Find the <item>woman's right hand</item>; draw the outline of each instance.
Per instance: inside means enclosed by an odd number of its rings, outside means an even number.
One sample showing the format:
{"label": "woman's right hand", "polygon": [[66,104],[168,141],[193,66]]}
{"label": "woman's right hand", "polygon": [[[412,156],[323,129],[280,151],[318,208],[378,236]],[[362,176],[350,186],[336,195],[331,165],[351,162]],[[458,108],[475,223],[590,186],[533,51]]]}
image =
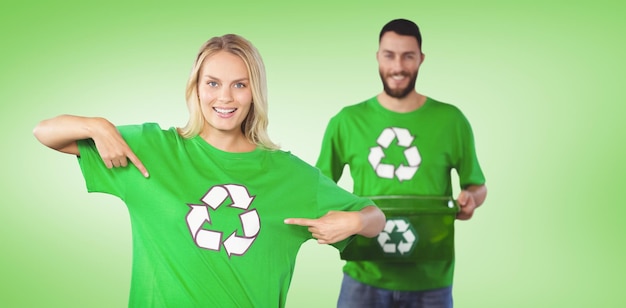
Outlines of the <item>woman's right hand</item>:
{"label": "woman's right hand", "polygon": [[129,159],[145,177],[148,177],[149,175],[145,167],[125,141],[115,126],[110,122],[103,118],[92,118],[93,124],[90,126],[92,130],[91,136],[101,157],[107,168],[120,167],[126,167],[128,163]]}

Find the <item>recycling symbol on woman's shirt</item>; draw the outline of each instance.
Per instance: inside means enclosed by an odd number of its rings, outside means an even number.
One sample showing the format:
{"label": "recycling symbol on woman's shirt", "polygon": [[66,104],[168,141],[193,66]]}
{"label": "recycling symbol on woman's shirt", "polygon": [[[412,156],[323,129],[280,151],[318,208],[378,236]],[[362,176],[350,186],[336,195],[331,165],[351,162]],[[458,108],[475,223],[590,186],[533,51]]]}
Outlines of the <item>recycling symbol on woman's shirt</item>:
{"label": "recycling symbol on woman's shirt", "polygon": [[[191,208],[187,215],[186,219],[188,227],[195,242],[199,247],[211,250],[219,251],[222,243],[229,257],[233,255],[241,256],[247,251],[254,241],[260,230],[260,219],[256,210],[257,209],[247,210],[254,199],[254,196],[250,196],[246,187],[234,184],[214,185],[200,200],[205,204],[188,204]],[[244,236],[236,236],[237,230],[234,230],[226,239],[222,241],[222,232],[204,229],[202,225],[206,222],[211,223],[209,212],[209,207],[215,211],[230,197],[232,203],[227,206],[243,210],[239,217],[243,230]]]}
{"label": "recycling symbol on woman's shirt", "polygon": [[[392,127],[390,128],[385,128],[377,139],[378,146],[370,148],[370,152],[368,156],[368,160],[378,176],[384,178],[393,179],[394,175],[401,181],[411,179],[416,172],[421,162],[421,157],[416,146],[411,146],[414,138],[407,129],[403,128]],[[405,148],[404,153],[408,165],[400,164],[396,169],[395,165],[380,163],[385,156],[384,149],[387,149],[396,138],[397,140],[397,145]]]}

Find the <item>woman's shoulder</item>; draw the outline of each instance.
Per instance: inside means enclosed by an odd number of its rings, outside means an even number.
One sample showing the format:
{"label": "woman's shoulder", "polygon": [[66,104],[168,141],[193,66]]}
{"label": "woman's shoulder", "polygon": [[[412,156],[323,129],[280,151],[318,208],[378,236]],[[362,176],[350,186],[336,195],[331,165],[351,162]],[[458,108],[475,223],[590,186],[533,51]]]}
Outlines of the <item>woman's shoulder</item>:
{"label": "woman's shoulder", "polygon": [[294,168],[298,168],[304,171],[307,170],[315,170],[315,167],[314,167],[290,151],[286,150],[272,150],[267,152],[275,159],[288,166],[292,166]]}
{"label": "woman's shoulder", "polygon": [[154,141],[168,142],[175,141],[181,138],[178,132],[177,128],[173,127],[166,129],[162,128],[158,123],[152,122],[147,122],[140,124],[124,125],[118,126],[118,129],[122,135],[127,141],[129,140],[140,139],[145,142],[156,142]]}

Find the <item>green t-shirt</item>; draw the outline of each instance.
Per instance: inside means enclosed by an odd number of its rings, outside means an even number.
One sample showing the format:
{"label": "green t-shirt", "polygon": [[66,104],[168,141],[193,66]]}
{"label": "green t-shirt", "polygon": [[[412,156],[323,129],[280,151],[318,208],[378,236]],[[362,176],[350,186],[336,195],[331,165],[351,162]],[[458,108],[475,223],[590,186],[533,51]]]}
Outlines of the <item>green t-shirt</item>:
{"label": "green t-shirt", "polygon": [[[349,166],[355,194],[362,196],[388,196],[399,195],[422,196],[452,196],[451,170],[455,169],[459,176],[461,186],[484,184],[485,179],[478,162],[474,145],[473,134],[469,123],[460,110],[454,106],[428,98],[423,106],[414,111],[406,113],[396,113],[382,107],[375,96],[361,103],[344,108],[330,120],[325,133],[320,154],[316,166],[325,174],[335,181],[340,179],[345,165]],[[452,245],[447,259],[416,262],[366,261],[347,261],[343,271],[358,281],[381,288],[396,290],[425,290],[452,285],[454,266],[454,249]]]}
{"label": "green t-shirt", "polygon": [[[293,217],[319,218],[331,210],[358,210],[373,203],[365,198],[360,198],[342,189],[316,169],[288,152],[257,149],[247,153],[228,153],[212,147],[199,136],[187,139],[181,137],[174,128],[163,130],[156,124],[120,126],[118,130],[151,174],[145,179],[134,166],[106,169],[91,138],[79,142],[79,162],[89,192],[100,192],[119,196],[127,205],[132,226],[133,248],[133,264],[129,307],[283,307],[295,265],[296,255],[302,243],[312,238],[306,227],[284,224],[284,219]],[[347,244],[346,240],[333,245],[341,250]]]}

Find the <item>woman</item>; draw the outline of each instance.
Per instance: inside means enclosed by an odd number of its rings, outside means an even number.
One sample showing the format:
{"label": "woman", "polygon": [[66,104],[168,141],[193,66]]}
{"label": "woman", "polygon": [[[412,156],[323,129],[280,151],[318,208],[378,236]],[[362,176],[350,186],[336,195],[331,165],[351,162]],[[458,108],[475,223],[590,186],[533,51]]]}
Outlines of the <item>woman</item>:
{"label": "woman", "polygon": [[[372,238],[381,231],[385,222],[384,214],[369,200],[357,197],[343,190],[317,170],[289,153],[279,150],[267,135],[267,118],[266,80],[263,62],[256,48],[242,37],[230,34],[210,39],[200,50],[188,81],[186,94],[190,117],[186,127],[164,130],[154,123],[116,127],[106,119],[64,115],[43,121],[34,129],[34,134],[41,143],[55,150],[76,155],[90,192],[101,192],[118,196],[126,203],[132,223],[133,241],[133,268],[129,306],[277,307],[284,306],[299,246],[311,237],[342,250],[350,236],[358,234]],[[128,159],[135,167],[127,165]]]}

